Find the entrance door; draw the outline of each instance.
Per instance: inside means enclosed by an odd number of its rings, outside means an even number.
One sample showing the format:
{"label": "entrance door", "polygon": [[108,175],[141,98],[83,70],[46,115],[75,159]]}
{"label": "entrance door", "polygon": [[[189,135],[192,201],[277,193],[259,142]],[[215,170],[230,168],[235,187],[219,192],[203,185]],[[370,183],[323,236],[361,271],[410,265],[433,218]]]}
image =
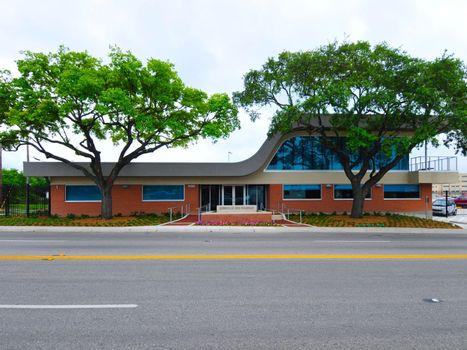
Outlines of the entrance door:
{"label": "entrance door", "polygon": [[206,206],[207,207],[209,211],[215,211],[220,202],[220,186],[218,185],[201,185],[200,193],[201,195],[201,208],[202,206],[204,211]]}
{"label": "entrance door", "polygon": [[266,207],[266,186],[264,185],[248,185],[247,188],[246,203],[249,205],[256,205],[258,210],[264,210]]}
{"label": "entrance door", "polygon": [[223,205],[244,205],[245,201],[245,186],[241,185],[224,185],[223,188]]}

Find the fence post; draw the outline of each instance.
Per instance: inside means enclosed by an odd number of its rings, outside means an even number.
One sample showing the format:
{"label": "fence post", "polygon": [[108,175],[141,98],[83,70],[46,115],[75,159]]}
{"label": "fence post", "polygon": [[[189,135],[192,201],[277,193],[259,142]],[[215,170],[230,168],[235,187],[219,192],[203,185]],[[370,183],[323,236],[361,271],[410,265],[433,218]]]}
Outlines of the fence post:
{"label": "fence post", "polygon": [[30,215],[30,186],[29,179],[28,177],[28,181],[26,185],[26,216],[29,217]]}
{"label": "fence post", "polygon": [[46,192],[47,199],[48,203],[48,217],[52,216],[51,215],[51,185],[49,184],[48,188],[48,192]]}
{"label": "fence post", "polygon": [[172,219],[172,213],[173,209],[171,208],[169,208],[169,220],[171,223]]}
{"label": "fence post", "polygon": [[5,196],[5,217],[10,216],[10,193],[11,189],[9,189],[5,192],[7,192]]}

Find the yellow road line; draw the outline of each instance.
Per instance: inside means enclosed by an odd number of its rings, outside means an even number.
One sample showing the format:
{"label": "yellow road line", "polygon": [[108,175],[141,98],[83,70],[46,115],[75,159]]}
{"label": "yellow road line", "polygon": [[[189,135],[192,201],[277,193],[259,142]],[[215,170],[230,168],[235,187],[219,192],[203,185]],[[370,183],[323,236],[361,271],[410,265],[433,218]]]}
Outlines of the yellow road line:
{"label": "yellow road line", "polygon": [[297,260],[301,259],[308,260],[333,259],[351,259],[355,260],[368,259],[467,259],[467,254],[433,255],[360,255],[334,254],[283,254],[261,255],[242,255],[228,254],[226,255],[68,255],[70,256],[62,255],[57,256],[51,255],[0,255],[0,260],[267,260],[271,260],[275,259],[280,260]]}

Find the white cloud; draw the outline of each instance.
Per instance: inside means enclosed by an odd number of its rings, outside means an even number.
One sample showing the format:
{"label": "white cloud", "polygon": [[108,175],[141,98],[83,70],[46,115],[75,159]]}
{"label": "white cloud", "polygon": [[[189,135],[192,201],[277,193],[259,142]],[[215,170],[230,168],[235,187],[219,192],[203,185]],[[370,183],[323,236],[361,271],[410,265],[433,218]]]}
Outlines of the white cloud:
{"label": "white cloud", "polygon": [[[2,47],[0,54],[0,68],[14,69],[14,61],[20,57],[19,50],[50,51],[63,44],[75,50],[87,50],[97,56],[104,57],[113,43],[129,50],[142,59],[155,57],[173,62],[185,83],[212,93],[222,91],[230,93],[242,88],[242,76],[250,69],[259,67],[267,58],[285,50],[304,50],[311,49],[337,39],[368,40],[374,43],[385,41],[392,46],[401,47],[412,55],[431,59],[441,55],[445,49],[467,62],[467,23],[464,18],[467,11],[467,2],[462,0],[442,1],[401,0],[389,1],[356,0],[342,1],[337,0],[319,1],[295,0],[284,1],[274,0],[201,0],[197,1],[183,0],[135,0],[131,1],[89,0],[66,2],[55,0],[31,1],[2,1],[0,16],[0,40]],[[268,115],[254,124],[250,123],[247,116],[242,114],[242,130],[236,132],[227,140],[221,140],[213,145],[208,141],[202,141],[187,150],[163,150],[140,160],[226,161],[228,151],[232,152],[231,161],[242,160],[254,153],[266,138]],[[4,166],[20,167],[20,160],[24,153],[4,155]],[[111,147],[106,147],[105,158],[112,161]],[[467,158],[460,158],[461,168],[467,171]],[[430,153],[449,154],[449,150],[440,149]]]}

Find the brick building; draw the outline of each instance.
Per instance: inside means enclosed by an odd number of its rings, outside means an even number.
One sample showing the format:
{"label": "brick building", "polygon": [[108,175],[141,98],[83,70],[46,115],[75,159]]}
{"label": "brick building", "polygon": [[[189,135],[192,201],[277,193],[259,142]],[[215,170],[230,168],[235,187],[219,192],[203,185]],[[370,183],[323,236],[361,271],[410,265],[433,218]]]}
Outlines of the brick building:
{"label": "brick building", "polygon": [[[269,138],[250,159],[236,163],[133,163],[123,168],[113,187],[113,214],[129,215],[137,212],[162,213],[170,209],[192,214],[202,208],[206,211],[215,211],[218,205],[231,206],[256,206],[256,210],[271,210],[283,212],[290,210],[303,210],[307,212],[351,212],[352,194],[350,184],[334,154],[321,146],[318,136],[311,136],[298,133],[290,133]],[[441,170],[412,170],[407,156],[373,188],[365,200],[364,210],[372,212],[401,212],[415,214],[431,214],[432,184],[457,182],[459,177],[457,169]],[[95,216],[100,214],[100,194],[96,186],[79,171],[63,163],[55,162],[33,162],[23,164],[26,176],[44,176],[50,180],[51,212],[61,216],[69,214],[85,214]],[[378,162],[384,163],[388,156],[379,155]],[[112,163],[105,163],[104,170],[110,171]]]}

